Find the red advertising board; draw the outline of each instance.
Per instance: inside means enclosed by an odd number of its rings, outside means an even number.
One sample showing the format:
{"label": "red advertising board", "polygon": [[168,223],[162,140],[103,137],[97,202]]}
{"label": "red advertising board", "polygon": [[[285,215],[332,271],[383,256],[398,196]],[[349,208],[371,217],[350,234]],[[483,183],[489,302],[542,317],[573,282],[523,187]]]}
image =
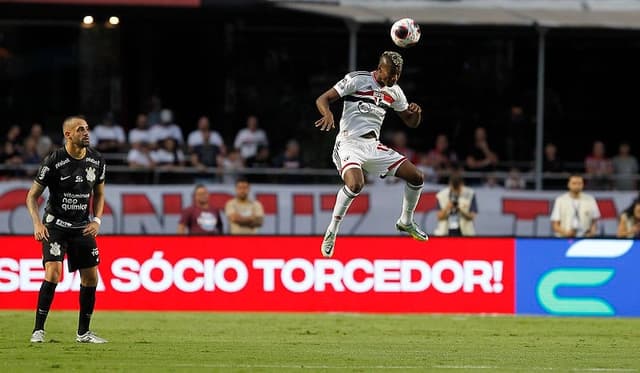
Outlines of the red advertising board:
{"label": "red advertising board", "polygon": [[[476,238],[470,239],[434,238],[426,242],[418,242],[405,237],[338,237],[335,258],[327,259],[320,256],[320,237],[280,236],[233,237],[122,236],[101,236],[98,240],[101,263],[99,267],[100,280],[96,308],[106,310],[172,310],[349,312],[514,313],[514,240],[506,238]],[[0,309],[33,309],[43,275],[40,245],[29,236],[2,236],[0,243]],[[64,274],[56,292],[53,309],[77,309],[79,274]]]}

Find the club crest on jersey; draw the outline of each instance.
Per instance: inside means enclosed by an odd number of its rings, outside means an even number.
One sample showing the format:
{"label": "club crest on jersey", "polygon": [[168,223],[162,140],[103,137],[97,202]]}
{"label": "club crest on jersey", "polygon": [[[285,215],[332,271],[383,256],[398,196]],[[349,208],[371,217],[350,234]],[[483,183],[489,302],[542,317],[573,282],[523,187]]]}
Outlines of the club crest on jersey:
{"label": "club crest on jersey", "polygon": [[60,244],[56,242],[52,242],[50,245],[50,254],[54,256],[59,256],[61,255]]}
{"label": "club crest on jersey", "polygon": [[373,98],[375,102],[376,105],[379,105],[382,100],[384,100],[384,93],[380,91],[374,91],[373,94]]}
{"label": "club crest on jersey", "polygon": [[96,175],[95,173],[96,169],[92,167],[90,167],[86,169],[86,177],[87,181],[91,182],[95,181]]}

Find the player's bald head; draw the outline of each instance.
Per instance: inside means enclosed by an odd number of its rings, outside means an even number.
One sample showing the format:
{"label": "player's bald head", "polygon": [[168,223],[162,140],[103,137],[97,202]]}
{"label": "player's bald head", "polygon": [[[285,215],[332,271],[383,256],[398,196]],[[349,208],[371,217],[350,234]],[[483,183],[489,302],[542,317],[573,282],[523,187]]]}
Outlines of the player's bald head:
{"label": "player's bald head", "polygon": [[84,117],[80,116],[72,116],[66,118],[63,123],[63,133],[69,131],[70,131],[78,125],[82,124],[86,124],[86,121]]}

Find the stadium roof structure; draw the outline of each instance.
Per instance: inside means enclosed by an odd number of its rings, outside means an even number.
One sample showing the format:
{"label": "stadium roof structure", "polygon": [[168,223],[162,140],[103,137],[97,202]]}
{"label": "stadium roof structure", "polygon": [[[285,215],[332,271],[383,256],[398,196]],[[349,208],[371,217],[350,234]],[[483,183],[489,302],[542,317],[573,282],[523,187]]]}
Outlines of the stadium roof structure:
{"label": "stadium roof structure", "polygon": [[548,28],[593,28],[640,29],[640,0],[426,0],[422,1],[388,0],[365,1],[361,0],[320,1],[286,1],[272,0],[277,6],[293,10],[339,18],[359,24],[390,23],[399,18],[410,17],[422,25],[499,26],[536,26]]}

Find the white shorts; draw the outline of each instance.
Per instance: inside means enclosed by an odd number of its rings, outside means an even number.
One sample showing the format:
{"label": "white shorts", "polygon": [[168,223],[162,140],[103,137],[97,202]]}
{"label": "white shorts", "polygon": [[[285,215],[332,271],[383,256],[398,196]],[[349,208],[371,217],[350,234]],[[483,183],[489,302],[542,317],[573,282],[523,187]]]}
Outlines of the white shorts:
{"label": "white shorts", "polygon": [[365,138],[346,139],[336,140],[333,153],[333,161],[341,177],[343,177],[346,170],[353,168],[359,168],[372,175],[376,175],[383,177],[394,175],[399,167],[406,159],[406,157],[392,149],[387,147],[374,138],[369,139]]}

